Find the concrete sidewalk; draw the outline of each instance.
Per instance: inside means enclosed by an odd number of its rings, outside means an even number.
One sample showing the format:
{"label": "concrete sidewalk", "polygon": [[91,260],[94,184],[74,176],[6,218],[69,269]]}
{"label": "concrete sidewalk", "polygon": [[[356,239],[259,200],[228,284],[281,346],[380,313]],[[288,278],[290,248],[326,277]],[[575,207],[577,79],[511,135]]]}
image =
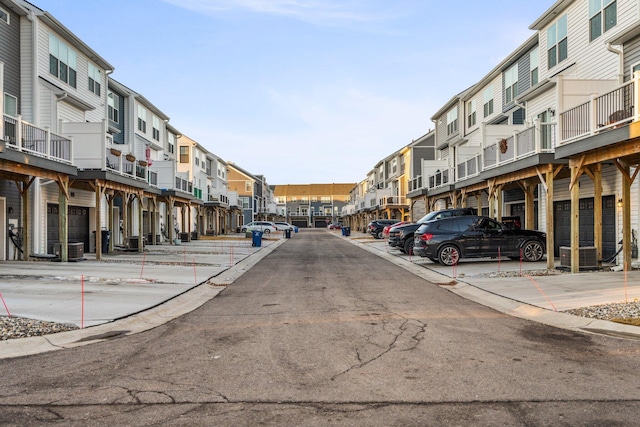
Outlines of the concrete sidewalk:
{"label": "concrete sidewalk", "polygon": [[629,338],[640,338],[640,327],[630,326],[602,320],[585,318],[562,313],[567,310],[597,305],[631,302],[640,298],[640,270],[623,271],[595,271],[572,274],[558,270],[548,271],[546,261],[533,263],[508,260],[482,259],[462,260],[456,268],[447,267],[417,256],[409,256],[389,246],[387,240],[378,240],[364,233],[353,233],[348,237],[341,236],[337,231],[336,235],[403,267],[433,283],[444,286],[452,292],[507,314],[562,328],[601,333]]}

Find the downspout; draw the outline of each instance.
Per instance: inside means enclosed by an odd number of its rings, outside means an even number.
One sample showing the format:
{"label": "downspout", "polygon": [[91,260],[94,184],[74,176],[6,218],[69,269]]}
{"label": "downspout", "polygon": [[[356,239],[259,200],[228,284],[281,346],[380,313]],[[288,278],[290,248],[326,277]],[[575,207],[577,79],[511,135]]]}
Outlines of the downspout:
{"label": "downspout", "polygon": [[620,85],[624,83],[624,65],[623,50],[614,48],[612,44],[611,43],[607,43],[607,50],[613,53],[618,55],[618,84]]}

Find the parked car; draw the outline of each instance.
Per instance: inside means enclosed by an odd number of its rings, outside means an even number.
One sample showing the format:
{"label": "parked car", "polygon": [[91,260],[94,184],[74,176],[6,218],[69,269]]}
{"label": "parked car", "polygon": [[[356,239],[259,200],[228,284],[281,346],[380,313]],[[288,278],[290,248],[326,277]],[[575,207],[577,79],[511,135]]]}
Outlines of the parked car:
{"label": "parked car", "polygon": [[383,237],[389,237],[389,233],[391,228],[411,223],[408,221],[401,221],[399,222],[394,224],[388,225],[383,228]]}
{"label": "parked car", "polygon": [[276,232],[277,229],[274,223],[269,221],[254,221],[242,226],[241,228],[241,232],[252,231],[261,231],[266,234],[270,234],[272,232]]}
{"label": "parked car", "polygon": [[521,229],[521,223],[520,216],[503,216],[502,218],[502,222],[511,228],[516,229]]}
{"label": "parked car", "polygon": [[332,230],[333,229],[341,229],[343,225],[340,223],[331,223],[328,225],[328,229]]}
{"label": "parked car", "polygon": [[413,253],[444,265],[456,265],[461,258],[496,257],[501,256],[533,262],[541,260],[545,253],[546,233],[540,231],[516,229],[487,217],[474,215],[470,216],[453,217],[427,222],[421,225],[415,233]]}
{"label": "parked car", "polygon": [[280,231],[285,231],[287,230],[294,231],[294,226],[286,222],[279,222],[275,221],[274,224],[277,230]]}
{"label": "parked car", "polygon": [[397,227],[392,227],[389,233],[389,245],[393,247],[397,247],[400,251],[411,255],[413,251],[414,241],[414,233],[423,223],[444,218],[467,215],[477,215],[477,210],[473,208],[453,208],[430,212],[415,223],[411,223]]}
{"label": "parked car", "polygon": [[393,219],[379,219],[370,222],[367,227],[367,231],[377,239],[383,238],[383,230],[385,226],[394,224],[399,222],[401,220]]}

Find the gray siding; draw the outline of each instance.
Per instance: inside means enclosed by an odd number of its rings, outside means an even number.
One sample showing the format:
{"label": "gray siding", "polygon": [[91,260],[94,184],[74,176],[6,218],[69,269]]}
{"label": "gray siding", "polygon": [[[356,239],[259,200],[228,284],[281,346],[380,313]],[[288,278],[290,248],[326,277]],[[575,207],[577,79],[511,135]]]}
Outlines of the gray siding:
{"label": "gray siding", "polygon": [[20,106],[21,102],[20,91],[20,18],[0,1],[0,7],[10,15],[8,26],[4,21],[0,21],[0,55],[0,61],[4,63],[4,90],[5,92],[18,98],[18,113],[21,114]]}
{"label": "gray siding", "polygon": [[635,64],[640,64],[640,37],[629,42],[624,45],[624,81],[629,81],[631,78],[631,67]]}

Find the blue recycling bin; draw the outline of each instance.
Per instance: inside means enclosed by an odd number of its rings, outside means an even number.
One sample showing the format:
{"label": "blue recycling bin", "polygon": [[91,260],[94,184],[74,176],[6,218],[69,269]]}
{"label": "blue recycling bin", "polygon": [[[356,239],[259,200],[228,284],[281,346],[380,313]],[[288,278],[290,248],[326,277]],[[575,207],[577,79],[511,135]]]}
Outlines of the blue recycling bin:
{"label": "blue recycling bin", "polygon": [[345,236],[350,236],[350,227],[343,227],[342,229]]}
{"label": "blue recycling bin", "polygon": [[261,244],[263,232],[262,231],[254,230],[252,232],[252,246],[255,247],[261,247]]}
{"label": "blue recycling bin", "polygon": [[341,232],[342,236],[346,236],[346,227],[341,227]]}
{"label": "blue recycling bin", "polygon": [[296,226],[294,226],[294,232],[297,233],[298,233],[298,227]]}

